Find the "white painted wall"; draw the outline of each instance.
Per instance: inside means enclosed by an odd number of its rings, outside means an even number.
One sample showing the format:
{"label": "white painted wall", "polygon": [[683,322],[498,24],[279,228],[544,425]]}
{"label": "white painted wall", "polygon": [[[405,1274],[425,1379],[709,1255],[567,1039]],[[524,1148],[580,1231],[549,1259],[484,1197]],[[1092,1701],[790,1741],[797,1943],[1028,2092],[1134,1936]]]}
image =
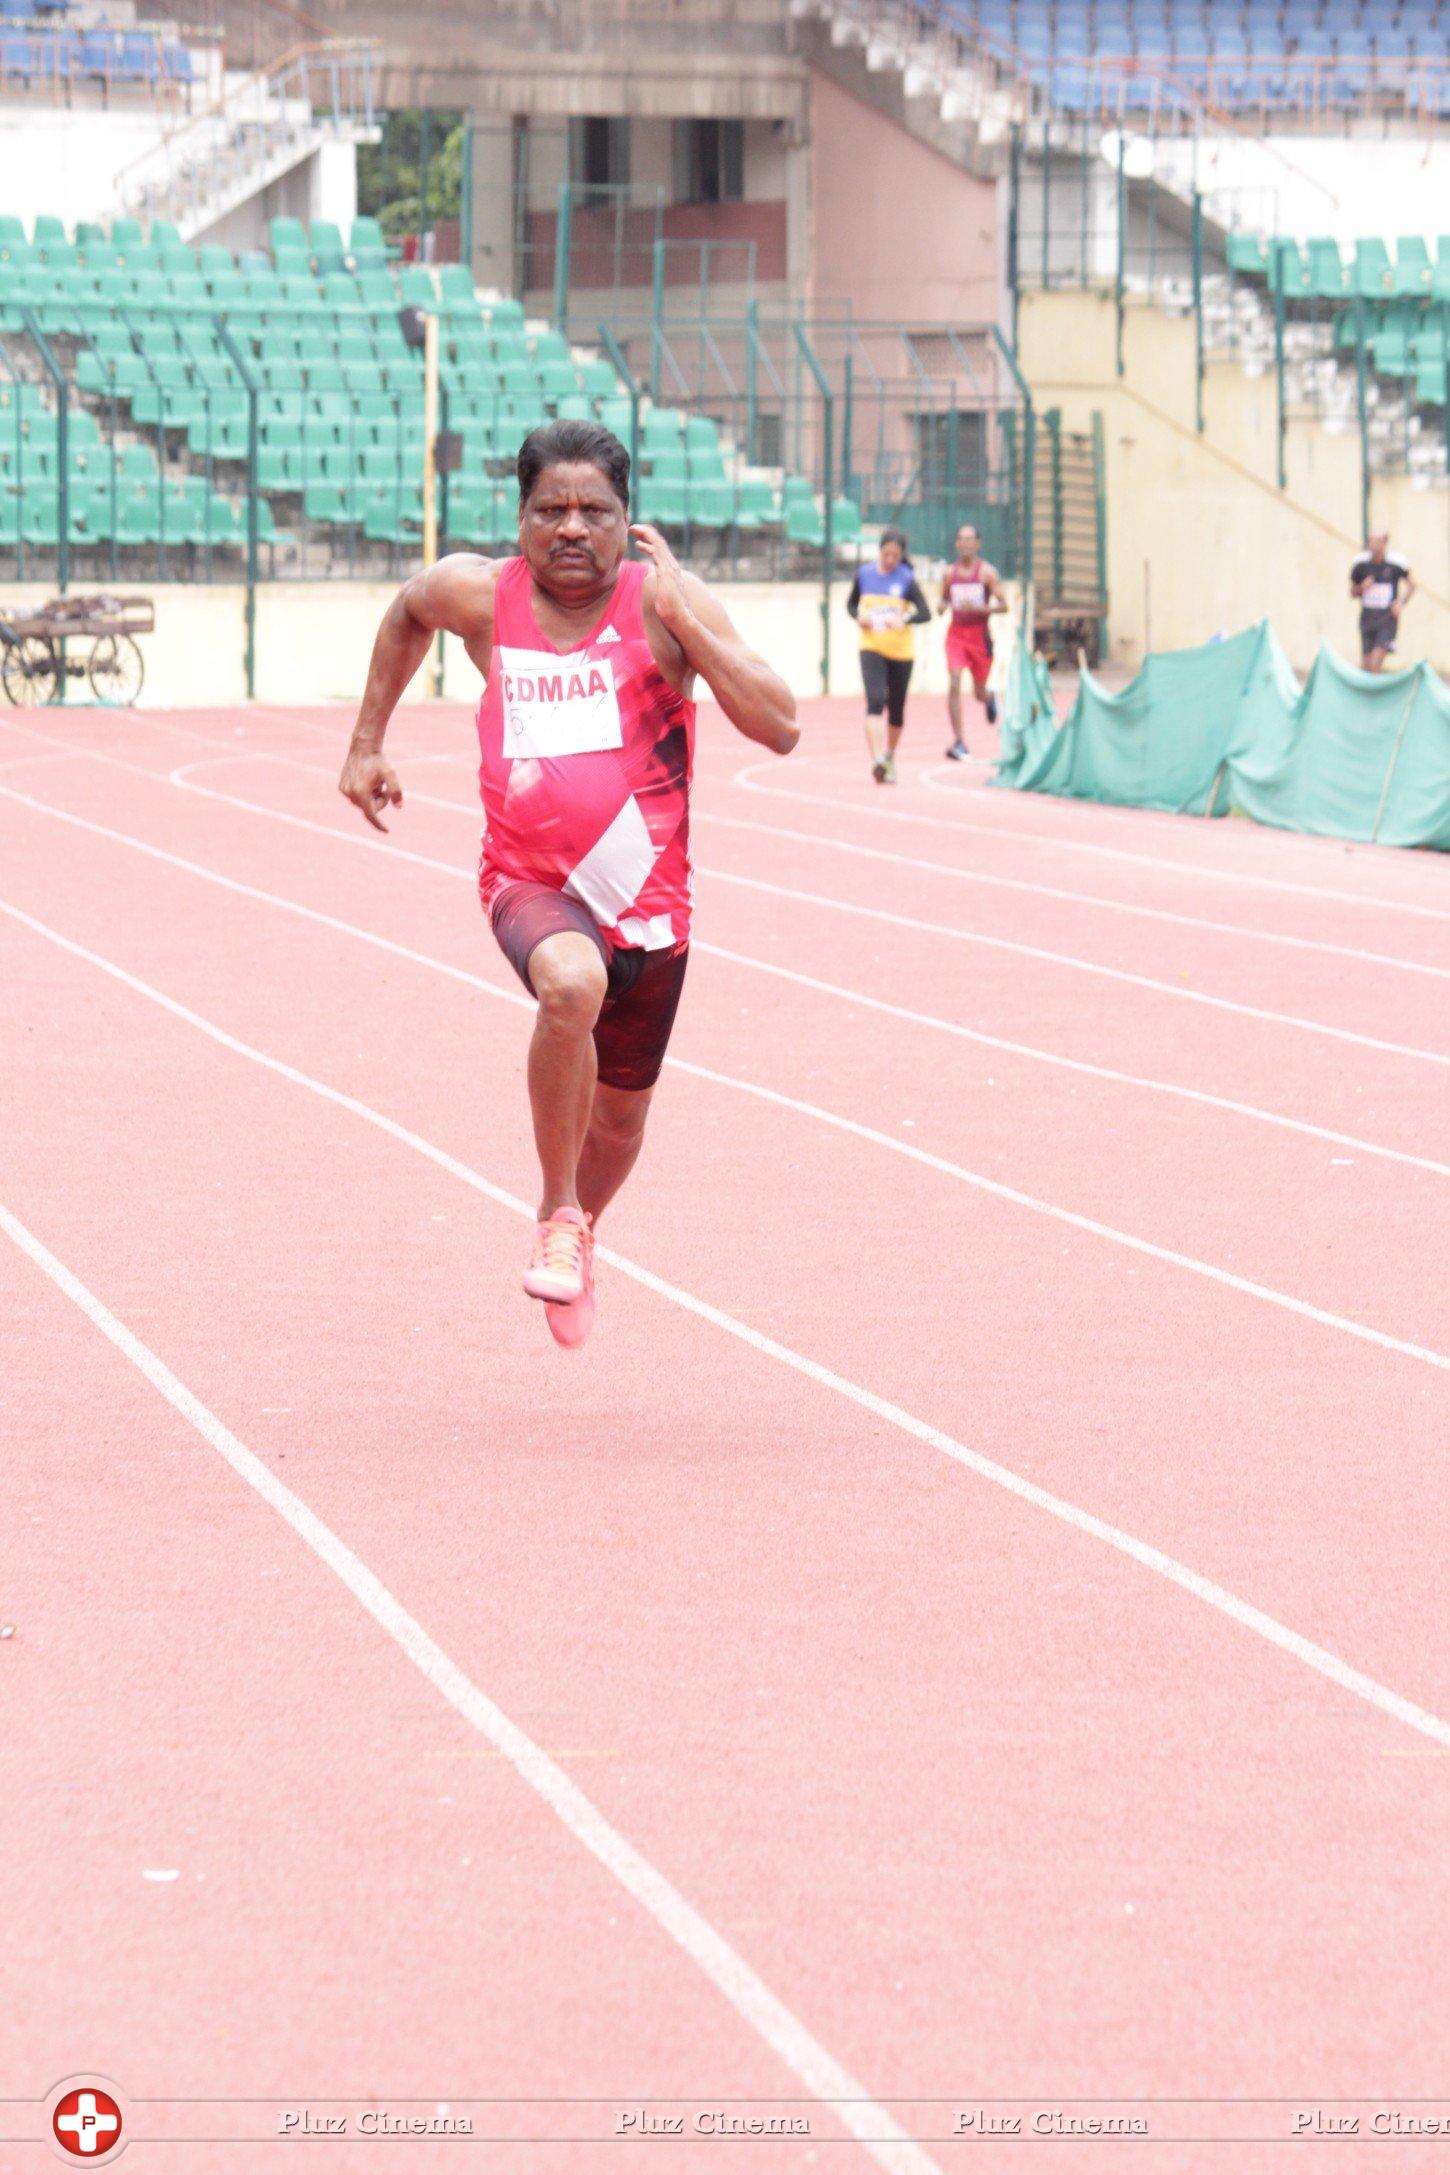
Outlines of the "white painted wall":
{"label": "white painted wall", "polygon": [[55,214],[71,226],[77,220],[107,218],[117,209],[117,175],[134,159],[160,144],[162,132],[158,116],[151,112],[107,112],[0,108],[4,210],[23,219],[28,227],[38,213]]}
{"label": "white painted wall", "polygon": [[1450,231],[1450,133],[1432,137],[1270,137],[1259,142],[1236,137],[1201,140],[1197,145],[1160,140],[1156,148],[1158,176],[1178,193],[1191,193],[1195,175],[1213,216],[1236,205],[1245,213],[1236,223],[1299,238],[1330,236],[1344,247],[1360,237],[1382,237],[1392,242],[1399,232],[1433,238]]}
{"label": "white painted wall", "polygon": [[[342,582],[264,583],[257,591],[257,695],[268,704],[354,703],[361,691],[378,622],[396,592],[393,584]],[[145,594],[155,602],[156,632],[141,640],[147,671],[143,708],[235,705],[244,701],[244,589],[238,584],[122,584],[116,594]],[[821,591],[814,583],[722,585],[718,594],[745,639],[771,662],[801,698],[820,693]],[[915,713],[925,731],[944,730],[944,621],[918,630],[918,661],[912,684],[913,699],[932,698]],[[848,583],[833,588],[831,614],[832,694],[860,695],[857,631],[844,610]],[[476,702],[482,683],[459,642],[446,643],[445,693],[450,699]],[[4,594],[17,609],[44,601],[49,589],[11,585]],[[1013,620],[996,624],[998,654],[1010,654]],[[928,597],[935,597],[940,570],[917,564]],[[422,699],[428,690],[421,670],[410,691],[410,700]]]}

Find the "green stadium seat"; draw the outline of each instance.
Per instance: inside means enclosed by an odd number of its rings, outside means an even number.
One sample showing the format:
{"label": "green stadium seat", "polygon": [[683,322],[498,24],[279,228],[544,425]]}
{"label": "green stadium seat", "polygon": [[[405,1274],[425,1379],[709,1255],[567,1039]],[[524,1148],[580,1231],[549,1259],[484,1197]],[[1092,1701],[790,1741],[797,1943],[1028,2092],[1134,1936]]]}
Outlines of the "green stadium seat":
{"label": "green stadium seat", "polygon": [[684,417],[679,411],[667,408],[650,407],[641,417],[641,444],[645,449],[682,443],[684,438]]}
{"label": "green stadium seat", "polygon": [[[601,358],[584,361],[579,367],[581,390],[593,399],[609,399],[618,395],[618,378],[611,364]],[[627,412],[629,404],[627,400],[624,404]]]}
{"label": "green stadium seat", "polygon": [[307,235],[301,221],[294,217],[278,215],[270,219],[268,229],[269,240],[274,260],[279,250],[307,253]]}
{"label": "green stadium seat", "polygon": [[578,392],[578,374],[572,362],[546,360],[541,364],[536,365],[540,391],[546,400],[555,401]]}
{"label": "green stadium seat", "polygon": [[1431,284],[1431,262],[1427,243],[1421,236],[1402,236],[1397,240],[1392,279],[1392,290],[1396,296],[1419,297],[1429,293]]}
{"label": "green stadium seat", "polygon": [[639,479],[638,494],[640,518],[659,526],[682,527],[687,519],[687,493],[683,480],[658,480],[651,474]]}
{"label": "green stadium seat", "polygon": [[1338,299],[1349,291],[1347,273],[1337,244],[1331,237],[1313,238],[1307,244],[1310,295],[1315,299],[1326,300]]}
{"label": "green stadium seat", "polygon": [[1270,268],[1270,254],[1263,243],[1263,235],[1228,235],[1226,242],[1226,255],[1230,272],[1237,272],[1241,278],[1267,278],[1267,272]]}
{"label": "green stadium seat", "polygon": [[59,534],[59,499],[56,491],[27,488],[22,496],[20,524],[22,540],[28,545],[41,547],[55,544]]}
{"label": "green stadium seat", "polygon": [[592,402],[583,393],[574,392],[557,398],[553,403],[556,416],[563,419],[594,421]]}
{"label": "green stadium seat", "polygon": [[1311,291],[1309,266],[1303,253],[1296,242],[1280,238],[1275,241],[1269,268],[1269,287],[1271,292],[1283,292],[1287,298],[1307,296]]}
{"label": "green stadium seat", "polygon": [[821,510],[812,496],[809,500],[797,499],[785,506],[785,532],[788,542],[817,547],[824,545],[824,522]]}
{"label": "green stadium seat", "polygon": [[522,333],[525,321],[523,305],[517,299],[500,297],[481,304],[491,329],[496,333],[504,331],[515,331]]}
{"label": "green stadium seat", "polygon": [[862,531],[862,518],[860,509],[856,501],[843,497],[837,497],[832,499],[832,523],[833,543],[838,547],[853,546],[859,541]]}
{"label": "green stadium seat", "polygon": [[325,306],[337,316],[356,315],[366,307],[353,275],[341,269],[329,270],[322,280],[322,296]]}
{"label": "green stadium seat", "polygon": [[273,249],[273,269],[279,277],[311,278],[310,258],[305,247],[285,248]]}
{"label": "green stadium seat", "polygon": [[231,250],[220,244],[208,244],[201,247],[197,255],[197,269],[203,278],[209,279],[219,273],[230,273],[236,270],[235,256]]}
{"label": "green stadium seat", "polygon": [[687,498],[688,520],[693,525],[717,529],[728,528],[734,524],[735,494],[730,482],[722,476],[718,478],[690,479]]}
{"label": "green stadium seat", "polygon": [[684,484],[687,473],[686,455],[682,444],[645,449],[645,457],[651,482],[665,485]]}
{"label": "green stadium seat", "polygon": [[1383,240],[1361,239],[1356,243],[1353,291],[1367,299],[1379,299],[1391,291],[1393,276],[1388,250]]}
{"label": "green stadium seat", "polygon": [[368,217],[360,217],[353,220],[350,231],[349,254],[355,269],[360,273],[385,268],[387,259],[386,244],[381,228],[376,220]]}
{"label": "green stadium seat", "polygon": [[779,520],[779,510],[775,492],[768,479],[761,477],[744,477],[739,480],[736,489],[736,526],[743,530],[755,531],[768,526],[775,526]]}
{"label": "green stadium seat", "polygon": [[310,246],[317,273],[321,276],[343,272],[345,254],[340,228],[333,222],[314,218],[311,225]]}

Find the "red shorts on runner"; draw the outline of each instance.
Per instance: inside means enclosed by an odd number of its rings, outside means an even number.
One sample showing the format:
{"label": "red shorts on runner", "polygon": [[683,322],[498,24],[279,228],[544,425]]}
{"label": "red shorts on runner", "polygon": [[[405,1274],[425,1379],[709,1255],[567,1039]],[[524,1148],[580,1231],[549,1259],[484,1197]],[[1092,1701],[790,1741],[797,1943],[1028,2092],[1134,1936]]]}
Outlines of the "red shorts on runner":
{"label": "red shorts on runner", "polygon": [[948,631],[947,646],[947,660],[949,671],[966,671],[975,683],[986,682],[994,654],[989,626],[985,620],[952,624]]}
{"label": "red shorts on runner", "polygon": [[647,950],[610,947],[586,906],[574,898],[543,883],[505,880],[495,891],[487,909],[496,940],[527,989],[535,995],[528,971],[529,957],[541,942],[564,931],[580,932],[596,945],[608,973],[607,993],[593,1032],[600,1081],[609,1087],[638,1092],[653,1086],[659,1076],[675,1019],[688,959],[688,948]]}

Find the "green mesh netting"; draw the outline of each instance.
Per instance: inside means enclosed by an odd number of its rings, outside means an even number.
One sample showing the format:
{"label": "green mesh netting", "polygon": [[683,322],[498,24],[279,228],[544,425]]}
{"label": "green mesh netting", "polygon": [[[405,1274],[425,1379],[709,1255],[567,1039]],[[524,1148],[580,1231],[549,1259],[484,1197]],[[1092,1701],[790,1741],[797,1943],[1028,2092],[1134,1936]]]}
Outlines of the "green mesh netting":
{"label": "green mesh netting", "polygon": [[1190,650],[1150,655],[1129,687],[1114,695],[1083,670],[1072,710],[1059,728],[1044,666],[1019,646],[1009,668],[998,785],[1124,805],[1218,816],[1236,809],[1268,825],[1349,839],[1450,849],[1450,690],[1426,664],[1387,677],[1365,674],[1324,647],[1302,689],[1268,623]]}

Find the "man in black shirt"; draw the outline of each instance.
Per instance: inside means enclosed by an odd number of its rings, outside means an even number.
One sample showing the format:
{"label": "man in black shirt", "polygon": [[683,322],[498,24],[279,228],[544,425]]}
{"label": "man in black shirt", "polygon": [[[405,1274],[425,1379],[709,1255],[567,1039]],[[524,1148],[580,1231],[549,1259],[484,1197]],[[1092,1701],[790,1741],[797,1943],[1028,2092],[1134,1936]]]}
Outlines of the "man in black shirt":
{"label": "man in black shirt", "polygon": [[1350,577],[1351,594],[1360,600],[1360,634],[1363,666],[1366,671],[1380,672],[1395,646],[1401,612],[1416,590],[1408,562],[1400,555],[1389,551],[1387,531],[1370,535],[1367,548],[1353,562]]}

